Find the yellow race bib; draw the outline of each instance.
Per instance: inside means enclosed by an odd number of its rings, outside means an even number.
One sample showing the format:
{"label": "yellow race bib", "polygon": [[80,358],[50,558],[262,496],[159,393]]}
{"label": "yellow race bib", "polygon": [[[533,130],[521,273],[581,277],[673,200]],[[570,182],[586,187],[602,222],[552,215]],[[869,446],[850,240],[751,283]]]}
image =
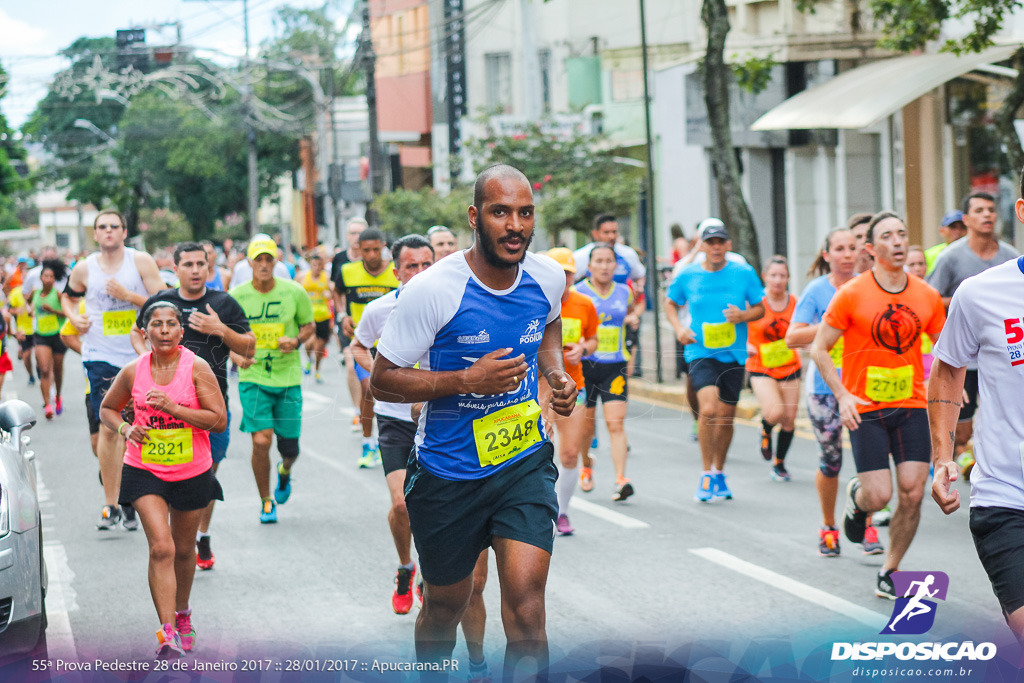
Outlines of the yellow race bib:
{"label": "yellow race bib", "polygon": [[736,330],[734,324],[727,322],[721,323],[702,323],[703,344],[706,348],[711,349],[726,348],[732,346],[736,341]]}
{"label": "yellow race bib", "polygon": [[42,314],[37,319],[37,330],[40,335],[51,335],[55,334],[59,331],[60,327],[57,315],[51,314]]}
{"label": "yellow race bib", "polygon": [[844,353],[844,337],[840,337],[838,340],[829,352],[831,358],[833,363],[837,369],[842,369],[842,364]]}
{"label": "yellow race bib", "polygon": [[921,335],[921,354],[926,355],[931,354],[933,349],[933,344],[930,338],[927,334],[922,332]]}
{"label": "yellow race bib", "polygon": [[33,325],[32,316],[26,313],[24,314],[18,314],[16,317],[16,321],[19,331],[27,335],[31,335],[33,332]]}
{"label": "yellow race bib", "polygon": [[762,343],[759,348],[762,363],[764,367],[769,369],[781,367],[793,364],[795,360],[795,352],[786,346],[784,338],[773,342]]}
{"label": "yellow race bib", "polygon": [[582,334],[582,321],[579,319],[562,317],[562,342],[563,346],[577,343],[581,340]]}
{"label": "yellow race bib", "polygon": [[123,310],[121,311],[112,311],[104,312],[102,316],[103,330],[103,336],[117,336],[129,334],[137,319],[137,312],[134,310]]}
{"label": "yellow race bib", "polygon": [[597,353],[615,353],[619,351],[620,347],[620,338],[621,328],[612,326],[598,326],[598,340]]}
{"label": "yellow race bib", "polygon": [[143,463],[167,466],[182,465],[193,461],[193,437],[191,428],[180,428],[178,429],[149,429],[149,439],[141,448],[141,459]]}
{"label": "yellow race bib", "polygon": [[912,397],[914,382],[914,366],[907,365],[899,368],[890,368],[874,366],[868,366],[867,371],[866,394],[871,400],[882,403],[888,403],[906,400]]}
{"label": "yellow race bib", "polygon": [[514,457],[542,439],[538,426],[541,409],[538,403],[532,399],[502,409],[473,421],[473,432],[479,460],[481,467],[497,465]]}
{"label": "yellow race bib", "polygon": [[285,323],[253,323],[250,326],[256,337],[256,348],[275,350],[278,348],[278,340],[284,336]]}

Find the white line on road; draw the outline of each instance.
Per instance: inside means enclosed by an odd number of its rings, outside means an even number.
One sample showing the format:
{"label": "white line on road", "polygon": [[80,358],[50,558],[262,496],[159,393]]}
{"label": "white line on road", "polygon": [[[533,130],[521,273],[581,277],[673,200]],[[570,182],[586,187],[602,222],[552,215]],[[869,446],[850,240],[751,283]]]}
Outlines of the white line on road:
{"label": "white line on road", "polygon": [[649,524],[626,515],[609,509],[603,506],[582,499],[578,497],[573,497],[570,501],[570,507],[574,509],[594,516],[624,528],[638,529],[649,528]]}
{"label": "white line on road", "polygon": [[[47,620],[47,638],[48,650],[51,657],[72,660],[78,658],[68,612],[78,609],[75,592],[71,585],[74,575],[70,567],[64,545],[58,540],[45,540],[46,536],[55,532],[51,527],[43,526],[44,540],[42,550],[47,571],[46,610]],[[37,466],[37,495],[40,500],[49,500],[51,495]]]}
{"label": "white line on road", "polygon": [[795,596],[864,624],[872,628],[880,630],[887,624],[887,617],[818,589],[807,585],[770,570],[748,562],[717,549],[711,547],[690,549],[691,553]]}

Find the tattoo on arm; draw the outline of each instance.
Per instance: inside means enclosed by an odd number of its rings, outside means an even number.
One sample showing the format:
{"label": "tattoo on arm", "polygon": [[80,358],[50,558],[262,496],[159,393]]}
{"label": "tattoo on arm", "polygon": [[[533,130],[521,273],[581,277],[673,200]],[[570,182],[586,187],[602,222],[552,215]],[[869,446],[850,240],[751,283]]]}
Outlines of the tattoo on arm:
{"label": "tattoo on arm", "polygon": [[955,443],[955,432],[953,431],[949,431],[948,434],[950,442],[951,443]]}
{"label": "tattoo on arm", "polygon": [[941,404],[952,405],[962,409],[962,403],[958,401],[949,400],[943,399],[929,399],[928,402],[929,405],[934,404]]}

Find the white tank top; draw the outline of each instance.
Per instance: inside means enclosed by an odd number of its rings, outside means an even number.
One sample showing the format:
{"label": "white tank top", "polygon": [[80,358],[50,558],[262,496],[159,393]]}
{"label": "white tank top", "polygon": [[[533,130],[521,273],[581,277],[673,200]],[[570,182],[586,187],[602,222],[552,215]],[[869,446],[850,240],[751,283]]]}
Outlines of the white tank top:
{"label": "white tank top", "polygon": [[87,288],[85,298],[85,312],[91,323],[89,330],[82,337],[82,358],[83,362],[102,361],[119,368],[138,357],[130,341],[130,332],[135,323],[139,309],[130,303],[114,298],[106,292],[107,281],[114,279],[131,292],[148,296],[147,290],[138,271],[135,260],[136,250],[125,246],[123,262],[113,277],[104,272],[99,263],[99,253],[91,254],[86,260],[88,271]]}

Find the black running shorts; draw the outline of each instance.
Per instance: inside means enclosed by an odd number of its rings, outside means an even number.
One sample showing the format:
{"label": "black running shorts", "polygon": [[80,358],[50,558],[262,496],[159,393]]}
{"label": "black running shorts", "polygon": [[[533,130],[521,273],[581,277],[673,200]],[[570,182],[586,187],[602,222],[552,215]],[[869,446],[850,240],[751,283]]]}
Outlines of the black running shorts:
{"label": "black running shorts", "polygon": [[413,422],[377,414],[380,453],[385,476],[399,470],[405,470],[409,463],[409,457],[415,444],[417,425]]}
{"label": "black running shorts", "polygon": [[731,405],[738,403],[743,384],[745,372],[745,365],[734,362],[723,362],[710,357],[692,359],[689,364],[689,380],[695,393],[706,387],[713,386],[717,388],[721,402]]}
{"label": "black running shorts", "polygon": [[994,592],[1004,613],[1010,614],[1024,606],[1024,510],[998,507],[971,507],[969,525],[980,560],[990,580]]}
{"label": "black running shorts", "polygon": [[332,325],[330,319],[321,321],[315,323],[315,334],[316,338],[326,341],[330,339]]}
{"label": "black running shorts", "polygon": [[860,427],[850,432],[853,456],[857,473],[889,469],[889,454],[896,465],[906,462],[920,462],[927,463],[931,461],[930,432],[926,408],[889,408],[862,413]]}
{"label": "black running shorts", "polygon": [[586,393],[586,408],[595,408],[599,398],[605,403],[615,401],[626,401],[628,398],[627,361],[604,363],[595,362],[583,359],[582,364],[582,371]]}
{"label": "black running shorts", "polygon": [[554,488],[558,472],[553,460],[554,448],[548,440],[537,451],[485,478],[474,480],[449,480],[438,477],[420,467],[417,459],[411,457],[407,470],[405,493],[411,528],[424,580],[430,584],[442,586],[455,584],[472,574],[480,553],[491,545],[493,537],[505,538],[535,546],[549,553],[552,551],[558,507]]}
{"label": "black running shorts", "polygon": [[137,499],[147,495],[157,495],[163,498],[171,508],[180,511],[189,511],[203,509],[213,500],[223,500],[223,491],[211,468],[194,477],[178,481],[168,481],[161,479],[147,470],[124,464],[122,468],[121,482],[118,501],[119,505],[133,504]]}

